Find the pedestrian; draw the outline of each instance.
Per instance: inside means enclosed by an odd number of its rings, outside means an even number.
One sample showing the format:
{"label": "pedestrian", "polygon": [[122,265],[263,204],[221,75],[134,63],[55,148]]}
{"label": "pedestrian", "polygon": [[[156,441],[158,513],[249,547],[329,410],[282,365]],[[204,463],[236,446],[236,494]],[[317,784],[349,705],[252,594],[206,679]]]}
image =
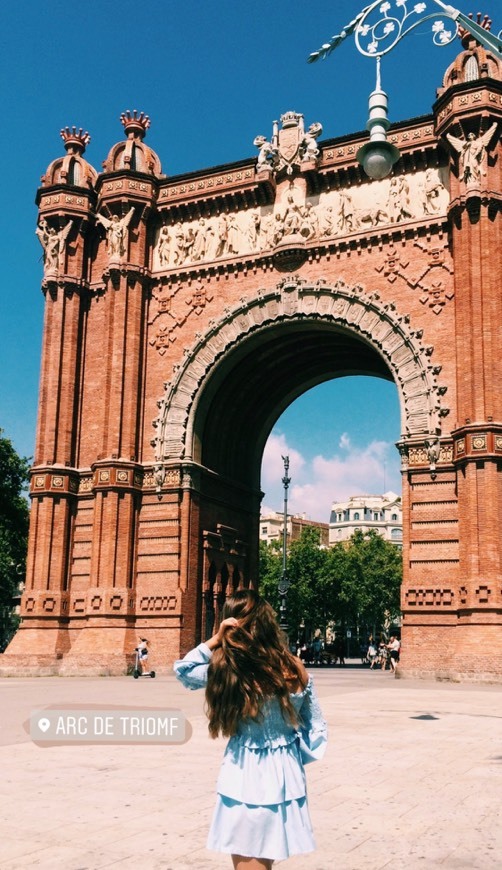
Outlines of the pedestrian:
{"label": "pedestrian", "polygon": [[370,664],[370,669],[374,669],[374,667],[377,661],[378,655],[378,651],[372,639],[369,644],[367,654],[367,658]]}
{"label": "pedestrian", "polygon": [[391,636],[387,648],[389,651],[391,667],[392,672],[395,672],[397,665],[399,661],[400,647],[400,643],[399,639],[395,636]]}
{"label": "pedestrian", "polygon": [[140,638],[137,649],[139,663],[141,668],[142,674],[148,674],[148,660],[149,656],[148,641],[146,638]]}
{"label": "pedestrian", "polygon": [[339,661],[339,666],[345,666],[345,645],[344,640],[342,636],[335,639],[335,652],[336,656]]}
{"label": "pedestrian", "polygon": [[225,601],[219,630],[206,642],[200,644],[174,665],[175,674],[188,689],[205,688],[209,733],[213,738],[221,734],[230,738],[225,751],[217,784],[217,801],[207,842],[208,848],[231,855],[234,870],[271,870],[273,861],[312,851],[315,847],[308,808],[304,765],[324,756],[327,731],[311,678],[298,658],[289,652],[286,639],[281,633],[270,605],[253,590],[241,589]]}
{"label": "pedestrian", "polygon": [[388,659],[388,647],[384,639],[381,639],[378,650],[378,660],[380,664],[382,670],[386,670]]}

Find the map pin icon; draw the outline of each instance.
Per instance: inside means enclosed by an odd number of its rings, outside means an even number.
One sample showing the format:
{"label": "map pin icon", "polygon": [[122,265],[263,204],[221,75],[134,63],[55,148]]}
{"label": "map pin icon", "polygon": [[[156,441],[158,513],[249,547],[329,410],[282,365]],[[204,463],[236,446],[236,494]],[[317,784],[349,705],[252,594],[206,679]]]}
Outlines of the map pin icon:
{"label": "map pin icon", "polygon": [[43,717],[38,720],[38,726],[40,730],[44,733],[49,729],[50,725],[51,724],[49,719]]}

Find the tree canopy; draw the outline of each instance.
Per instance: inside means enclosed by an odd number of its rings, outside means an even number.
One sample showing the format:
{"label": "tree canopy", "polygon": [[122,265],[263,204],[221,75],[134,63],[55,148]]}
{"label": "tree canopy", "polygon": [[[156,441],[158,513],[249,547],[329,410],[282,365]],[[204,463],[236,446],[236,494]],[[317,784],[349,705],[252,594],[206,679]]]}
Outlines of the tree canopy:
{"label": "tree canopy", "polygon": [[[302,635],[304,624],[306,634],[311,636],[318,628],[324,633],[328,625],[336,624],[344,628],[360,628],[362,632],[380,627],[396,618],[399,614],[402,571],[402,551],[373,530],[356,532],[348,542],[341,542],[328,549],[320,548],[320,531],[313,527],[303,530],[300,539],[291,543],[287,560],[287,576],[291,583],[287,598],[287,614],[291,638]],[[281,550],[278,544],[267,545],[260,542],[260,592],[277,610],[278,606],[277,585],[282,573],[282,561]]]}
{"label": "tree canopy", "polygon": [[0,428],[0,612],[2,617],[1,624],[0,649],[16,627],[16,620],[12,615],[12,599],[18,592],[19,581],[24,576],[27,544],[29,513],[28,504],[23,494],[28,480],[29,460],[18,455],[9,439],[5,437]]}

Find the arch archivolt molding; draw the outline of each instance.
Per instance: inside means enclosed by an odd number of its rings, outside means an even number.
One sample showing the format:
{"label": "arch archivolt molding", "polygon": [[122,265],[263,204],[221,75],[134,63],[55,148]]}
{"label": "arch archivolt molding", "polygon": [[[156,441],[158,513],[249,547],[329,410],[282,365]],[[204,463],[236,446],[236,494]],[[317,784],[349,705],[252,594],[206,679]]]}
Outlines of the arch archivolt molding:
{"label": "arch archivolt molding", "polygon": [[260,290],[251,298],[243,298],[237,306],[225,309],[222,319],[210,320],[206,332],[196,334],[196,341],[191,348],[185,348],[183,362],[173,367],[173,379],[164,384],[165,394],[158,402],[159,414],[153,423],[157,434],[152,441],[158,465],[170,460],[191,460],[193,418],[198,396],[217,363],[243,340],[259,330],[287,321],[314,321],[330,323],[350,331],[369,342],[386,361],[399,390],[405,439],[411,439],[441,436],[441,419],[449,413],[441,400],[447,388],[437,382],[442,367],[431,362],[434,347],[422,344],[422,330],[411,330],[409,316],[398,312],[394,303],[382,301],[378,292],[368,294],[361,285],[347,285],[342,279],[332,284],[320,279],[313,283],[293,275],[284,279],[274,289]]}

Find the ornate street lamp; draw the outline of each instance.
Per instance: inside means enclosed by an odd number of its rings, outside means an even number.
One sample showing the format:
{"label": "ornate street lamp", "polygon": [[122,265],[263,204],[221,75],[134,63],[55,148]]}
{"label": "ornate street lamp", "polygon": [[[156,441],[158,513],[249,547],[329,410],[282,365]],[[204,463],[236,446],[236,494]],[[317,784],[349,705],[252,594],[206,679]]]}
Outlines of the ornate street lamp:
{"label": "ornate street lamp", "polygon": [[[358,150],[356,158],[370,178],[379,179],[386,177],[400,156],[399,150],[387,140],[387,131],[390,125],[388,117],[388,98],[381,85],[381,58],[395,47],[403,37],[425,21],[432,19],[432,37],[435,45],[442,46],[450,44],[456,38],[458,25],[467,30],[483,45],[502,57],[502,32],[496,37],[478,23],[456,9],[437,0],[431,0],[441,11],[428,11],[431,3],[421,2],[409,3],[410,7],[408,11],[408,0],[378,0],[365,8],[338,34],[334,36],[317,51],[310,54],[308,63],[327,58],[346,37],[353,34],[358,51],[362,54],[376,59],[376,86],[369,98],[369,114],[367,128],[370,132],[370,141]],[[453,23],[449,30],[445,24],[445,20]]]}
{"label": "ornate street lamp", "polygon": [[289,456],[282,456],[284,467],[284,475],[282,479],[284,490],[283,529],[283,534],[282,551],[283,549],[282,575],[278,585],[278,589],[280,601],[280,627],[286,635],[289,627],[287,619],[286,597],[290,586],[290,582],[287,576],[287,512],[288,490],[291,479],[288,475],[289,469]]}

